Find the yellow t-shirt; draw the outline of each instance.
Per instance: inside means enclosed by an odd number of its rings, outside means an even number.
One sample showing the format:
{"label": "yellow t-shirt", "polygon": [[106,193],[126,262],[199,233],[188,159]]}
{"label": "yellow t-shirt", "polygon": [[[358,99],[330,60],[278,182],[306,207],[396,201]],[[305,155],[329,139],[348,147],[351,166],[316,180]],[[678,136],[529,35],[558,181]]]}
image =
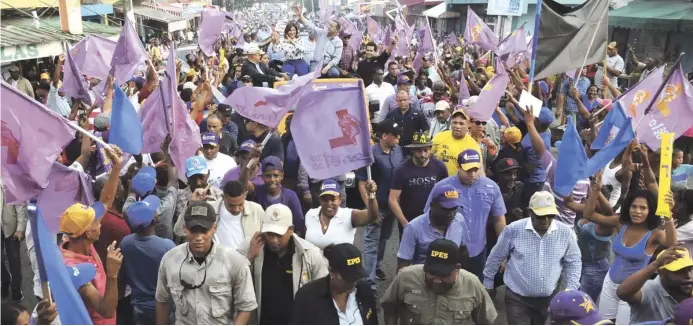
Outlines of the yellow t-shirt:
{"label": "yellow t-shirt", "polygon": [[458,171],[457,157],[462,152],[469,149],[473,149],[481,153],[480,145],[468,133],[461,139],[457,139],[453,138],[451,129],[446,131],[440,132],[434,136],[433,141],[432,152],[436,157],[444,162],[447,168],[449,176],[456,175]]}

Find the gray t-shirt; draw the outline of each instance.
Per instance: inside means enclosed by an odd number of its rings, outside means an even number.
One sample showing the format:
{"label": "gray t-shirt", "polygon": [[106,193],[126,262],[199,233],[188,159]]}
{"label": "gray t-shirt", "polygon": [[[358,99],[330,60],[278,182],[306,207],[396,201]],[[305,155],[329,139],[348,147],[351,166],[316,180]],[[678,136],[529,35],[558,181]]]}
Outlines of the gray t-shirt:
{"label": "gray t-shirt", "polygon": [[635,304],[631,304],[631,309],[630,324],[642,323],[650,321],[663,320],[673,316],[678,303],[663,287],[660,281],[660,277],[658,276],[653,280],[648,280],[641,289],[642,297],[641,303]]}

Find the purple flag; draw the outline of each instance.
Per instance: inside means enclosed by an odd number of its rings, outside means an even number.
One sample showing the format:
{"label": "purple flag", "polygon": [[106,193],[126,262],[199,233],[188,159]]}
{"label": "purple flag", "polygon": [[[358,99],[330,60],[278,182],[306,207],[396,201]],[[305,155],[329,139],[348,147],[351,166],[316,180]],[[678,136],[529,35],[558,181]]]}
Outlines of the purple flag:
{"label": "purple flag", "polygon": [[664,72],[665,66],[661,66],[651,73],[641,81],[632,87],[618,99],[627,117],[631,117],[636,124],[643,115],[659,87],[664,81]]}
{"label": "purple flag", "polygon": [[464,74],[461,70],[460,72],[461,78],[459,88],[459,96],[458,103],[461,104],[463,99],[464,100],[470,98],[469,86],[468,85]]}
{"label": "purple flag", "polygon": [[80,69],[82,74],[102,80],[106,79],[110,70],[110,63],[117,44],[118,43],[96,35],[89,35],[81,41],[74,47],[70,51],[75,62]]}
{"label": "purple flag", "polygon": [[320,69],[316,69],[314,73],[302,76],[276,89],[261,87],[242,87],[237,89],[228,97],[222,103],[232,106],[241,116],[272,128],[276,127],[285,115],[288,112],[295,106],[304,92],[311,89],[311,82],[315,80],[320,74]]}
{"label": "purple flag", "polygon": [[388,25],[385,29],[384,35],[381,41],[382,41],[383,44],[388,44],[391,42],[392,36],[392,30],[390,25]]}
{"label": "purple flag", "polygon": [[214,53],[214,47],[221,34],[222,29],[226,21],[226,12],[213,8],[204,8],[201,13],[200,29],[199,36],[199,45],[201,50],[208,56],[212,56]]}
{"label": "purple flag", "polygon": [[358,51],[363,38],[363,34],[359,31],[357,27],[354,23],[343,17],[341,17],[339,21],[344,31],[351,35],[351,37],[348,44],[354,51]]}
{"label": "purple flag", "polygon": [[52,167],[47,187],[42,190],[38,198],[37,204],[43,216],[47,227],[53,233],[59,233],[59,223],[62,213],[70,206],[76,203],[81,203],[87,206],[93,205],[94,201],[91,182],[91,177],[84,173],[76,170],[73,170],[59,163],[55,162]]}
{"label": "purple flag", "polygon": [[125,18],[121,33],[114,51],[110,66],[114,76],[117,85],[121,85],[128,81],[136,71],[138,65],[143,63],[149,58],[132,24],[129,19]]}
{"label": "purple flag", "polygon": [[420,28],[419,32],[422,34],[421,37],[421,42],[419,46],[419,52],[424,54],[426,53],[433,52],[434,50],[434,46],[432,38],[432,36],[427,29],[427,28],[426,24],[422,23],[421,22],[419,28]]}
{"label": "purple flag", "polygon": [[482,90],[476,102],[467,112],[470,117],[480,121],[486,121],[490,119],[494,112],[501,98],[504,94],[508,83],[510,79],[501,62],[497,59],[496,64],[497,70],[496,68],[497,73],[488,81]]}
{"label": "purple flag", "polygon": [[[188,112],[187,106],[180,97],[177,91],[177,76],[175,70],[175,65],[168,65],[166,68],[166,73],[161,90],[164,104],[162,110],[170,110],[171,114],[172,131],[171,136],[172,141],[169,150],[172,161],[177,168],[179,180],[187,180],[185,173],[185,160],[195,155],[196,151],[202,146],[199,126],[191,118]],[[175,49],[172,47],[168,58],[169,62],[174,62],[175,53]],[[165,119],[165,116],[158,118]],[[162,112],[166,115],[166,111]]]}
{"label": "purple flag", "polygon": [[[47,185],[52,166],[66,145],[74,138],[75,131],[68,125],[68,121],[8,84],[2,80],[1,119],[1,165],[2,182],[6,189],[7,204],[23,202],[37,195],[41,188]],[[32,127],[27,127],[26,122],[31,122]]]}
{"label": "purple flag", "polygon": [[77,98],[90,105],[92,104],[91,98],[87,89],[85,86],[85,80],[79,68],[74,61],[70,51],[67,51],[66,58],[67,63],[64,67],[63,74],[63,80],[62,89],[64,93],[74,98]]}
{"label": "purple flag", "polygon": [[162,97],[162,93],[161,88],[161,84],[146,100],[143,106],[139,111],[140,119],[143,129],[143,142],[142,153],[156,153],[161,151],[160,147],[168,132],[166,124],[164,103]]}
{"label": "purple flag", "polygon": [[[106,173],[111,171],[113,164],[106,152],[106,149],[100,144],[96,142],[96,151],[98,162],[101,166],[96,169],[102,169],[103,172]],[[104,133],[99,132],[95,132],[93,135],[107,143],[110,143],[104,139]],[[123,162],[127,162],[124,155]],[[109,133],[110,135],[110,131],[106,131]],[[126,154],[128,153],[123,153]]]}
{"label": "purple flag", "polygon": [[498,44],[499,38],[469,6],[468,8],[466,25],[464,33],[464,38],[466,43],[480,45],[483,50],[494,50]]}
{"label": "purple flag", "polygon": [[519,27],[519,28],[512,32],[512,34],[505,39],[499,43],[495,53],[499,56],[512,53],[523,52],[527,49],[525,28],[525,24]]}
{"label": "purple flag", "polygon": [[[365,104],[363,86],[358,87],[340,88],[307,93],[301,100],[297,110],[293,117],[291,128],[298,154],[306,170],[311,178],[320,179],[326,179],[372,164],[374,160],[370,144],[369,119]],[[312,130],[306,134],[305,130]]]}
{"label": "purple flag", "polygon": [[367,26],[368,32],[372,41],[376,43],[378,43],[382,41],[382,29],[377,21],[376,21],[369,16],[367,18]]}
{"label": "purple flag", "polygon": [[649,112],[644,111],[645,115],[637,114],[632,121],[639,141],[646,144],[649,148],[655,151],[661,147],[661,133],[666,132],[674,133],[674,139],[678,138],[693,125],[693,95],[691,91],[691,85],[685,77],[680,63],[674,66],[670,77],[665,83],[664,87],[656,100],[649,110]]}
{"label": "purple flag", "polygon": [[422,61],[423,57],[422,51],[418,51],[412,63],[412,67],[414,70],[415,75],[418,76],[422,65]]}
{"label": "purple flag", "polygon": [[446,36],[444,42],[448,44],[452,45],[456,47],[460,45],[455,32],[453,30],[451,33]]}

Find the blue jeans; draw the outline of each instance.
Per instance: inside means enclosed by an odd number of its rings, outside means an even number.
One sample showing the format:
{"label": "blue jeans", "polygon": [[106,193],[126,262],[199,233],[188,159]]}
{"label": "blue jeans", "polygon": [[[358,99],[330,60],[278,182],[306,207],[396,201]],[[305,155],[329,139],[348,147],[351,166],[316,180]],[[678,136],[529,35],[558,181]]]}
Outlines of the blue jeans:
{"label": "blue jeans", "polygon": [[282,66],[282,70],[289,75],[290,79],[295,73],[299,76],[305,75],[309,72],[310,68],[308,64],[303,60],[286,60]]}
{"label": "blue jeans", "polygon": [[610,266],[607,258],[603,258],[599,260],[591,262],[582,262],[582,276],[580,282],[581,283],[580,290],[588,294],[595,303],[599,299],[605,278]]}
{"label": "blue jeans", "polygon": [[383,259],[387,241],[390,237],[394,228],[394,215],[387,209],[381,209],[380,214],[383,218],[381,224],[372,223],[366,226],[364,238],[364,265],[368,280],[372,288],[376,289],[376,270],[379,269]]}
{"label": "blue jeans", "polygon": [[138,305],[132,305],[134,321],[136,325],[151,325],[155,324],[155,311],[152,309]]}
{"label": "blue jeans", "polygon": [[483,251],[476,256],[470,257],[469,261],[470,265],[468,271],[473,274],[477,276],[482,283],[484,278],[483,275],[483,271],[486,263],[487,257],[487,252],[485,248]]}

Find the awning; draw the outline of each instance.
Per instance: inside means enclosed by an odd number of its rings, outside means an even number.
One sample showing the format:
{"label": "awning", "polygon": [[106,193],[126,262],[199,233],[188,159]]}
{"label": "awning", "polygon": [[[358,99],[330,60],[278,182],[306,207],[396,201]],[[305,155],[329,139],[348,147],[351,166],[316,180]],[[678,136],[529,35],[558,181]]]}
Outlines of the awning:
{"label": "awning", "polygon": [[446,3],[444,2],[439,4],[434,7],[423,12],[423,15],[432,18],[456,18],[460,16],[459,13],[455,12],[448,12]]}
{"label": "awning", "polygon": [[624,28],[637,29],[660,30],[678,32],[693,32],[693,2],[681,0],[635,0],[627,5],[609,12],[608,22],[610,26]]}

